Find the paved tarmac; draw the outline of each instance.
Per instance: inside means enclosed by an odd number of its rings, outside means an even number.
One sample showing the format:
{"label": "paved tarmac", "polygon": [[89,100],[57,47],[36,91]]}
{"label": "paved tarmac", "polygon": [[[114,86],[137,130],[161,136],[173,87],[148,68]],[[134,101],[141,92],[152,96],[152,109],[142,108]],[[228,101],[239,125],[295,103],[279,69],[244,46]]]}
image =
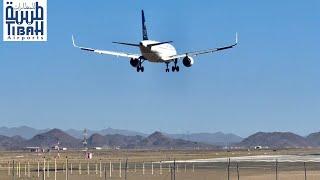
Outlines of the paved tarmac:
{"label": "paved tarmac", "polygon": [[[320,162],[320,155],[258,155],[256,156],[248,156],[232,157],[231,156],[230,161],[235,162],[276,162],[274,161],[283,162]],[[228,162],[229,158],[225,157],[227,158],[219,158],[199,159],[195,159],[183,161],[176,161],[177,163],[181,163],[185,162],[190,163],[196,163],[215,162]],[[165,163],[172,163],[172,161],[165,161],[167,162],[162,162]]]}

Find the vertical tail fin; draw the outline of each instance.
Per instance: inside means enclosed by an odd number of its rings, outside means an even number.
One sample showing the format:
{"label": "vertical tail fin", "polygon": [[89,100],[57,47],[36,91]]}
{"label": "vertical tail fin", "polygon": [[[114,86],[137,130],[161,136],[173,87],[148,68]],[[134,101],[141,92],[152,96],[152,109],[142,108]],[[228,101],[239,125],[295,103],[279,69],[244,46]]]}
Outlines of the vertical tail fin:
{"label": "vertical tail fin", "polygon": [[143,40],[148,40],[148,36],[147,31],[145,17],[143,9],[142,11],[142,30]]}

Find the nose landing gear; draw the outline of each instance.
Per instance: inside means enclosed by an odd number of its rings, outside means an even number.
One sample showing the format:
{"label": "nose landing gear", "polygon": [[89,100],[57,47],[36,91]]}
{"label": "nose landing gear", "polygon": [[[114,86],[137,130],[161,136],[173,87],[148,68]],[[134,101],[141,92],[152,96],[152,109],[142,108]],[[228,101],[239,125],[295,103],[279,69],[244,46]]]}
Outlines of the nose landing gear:
{"label": "nose landing gear", "polygon": [[169,62],[166,62],[166,72],[167,72],[171,71],[169,69]]}

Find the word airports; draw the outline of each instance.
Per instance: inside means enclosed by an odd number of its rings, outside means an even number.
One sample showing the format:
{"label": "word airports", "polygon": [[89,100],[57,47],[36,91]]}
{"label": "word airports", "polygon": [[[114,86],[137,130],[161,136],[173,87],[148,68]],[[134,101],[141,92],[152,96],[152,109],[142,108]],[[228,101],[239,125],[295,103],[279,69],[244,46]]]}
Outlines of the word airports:
{"label": "word airports", "polygon": [[47,0],[9,0],[11,1],[3,0],[3,11],[3,41],[47,41]]}

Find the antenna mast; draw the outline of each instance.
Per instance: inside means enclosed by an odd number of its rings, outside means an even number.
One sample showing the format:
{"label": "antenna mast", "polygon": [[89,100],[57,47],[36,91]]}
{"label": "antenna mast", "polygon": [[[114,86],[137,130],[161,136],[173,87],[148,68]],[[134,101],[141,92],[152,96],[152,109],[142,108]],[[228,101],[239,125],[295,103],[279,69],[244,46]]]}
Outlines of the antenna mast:
{"label": "antenna mast", "polygon": [[87,137],[88,135],[86,127],[83,132],[83,140],[84,150],[87,151],[88,150],[87,145]]}

